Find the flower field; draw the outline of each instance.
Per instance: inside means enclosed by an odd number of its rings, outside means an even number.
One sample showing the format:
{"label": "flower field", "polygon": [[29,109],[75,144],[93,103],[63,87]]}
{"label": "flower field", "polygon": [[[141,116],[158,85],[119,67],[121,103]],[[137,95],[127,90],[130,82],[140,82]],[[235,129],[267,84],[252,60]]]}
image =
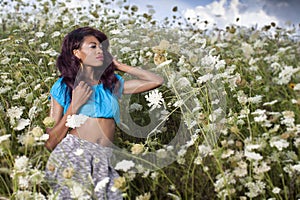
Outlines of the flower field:
{"label": "flower field", "polygon": [[[63,37],[72,30],[81,26],[89,26],[97,28],[108,35],[110,42],[110,51],[120,62],[150,70],[164,77],[165,81],[162,86],[152,91],[123,97],[120,101],[121,113],[121,123],[117,128],[114,143],[114,164],[121,177],[114,182],[114,187],[121,190],[125,199],[147,200],[152,199],[241,199],[279,199],[300,200],[300,41],[294,35],[299,28],[292,27],[282,28],[273,23],[262,28],[246,27],[231,25],[225,29],[201,30],[181,18],[174,7],[174,18],[158,22],[152,18],[153,9],[150,5],[148,14],[141,14],[137,6],[127,6],[126,0],[117,2],[108,0],[92,1],[84,7],[80,7],[56,0],[41,0],[34,3],[30,1],[1,1],[0,17],[2,21],[0,31],[0,199],[56,199],[44,178],[44,171],[49,154],[44,145],[46,138],[46,128],[52,126],[53,122],[48,116],[50,103],[48,99],[50,88],[59,76],[55,63]],[[79,183],[73,185],[73,199],[85,199]],[[121,74],[125,80],[129,78],[127,74]]]}

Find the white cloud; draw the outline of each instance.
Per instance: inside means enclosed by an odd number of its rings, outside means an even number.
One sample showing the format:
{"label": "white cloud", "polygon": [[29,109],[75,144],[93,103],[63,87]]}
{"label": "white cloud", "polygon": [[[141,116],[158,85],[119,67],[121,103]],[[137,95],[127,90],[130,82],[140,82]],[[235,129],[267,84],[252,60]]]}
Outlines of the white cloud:
{"label": "white cloud", "polygon": [[224,16],[226,11],[224,7],[226,2],[226,0],[222,0],[219,2],[215,1],[208,5],[207,4],[207,8],[212,12],[210,13],[217,16],[219,15]]}
{"label": "white cloud", "polygon": [[[253,26],[257,25],[260,27],[270,24],[272,22],[279,23],[279,20],[274,16],[268,15],[262,8],[252,9],[247,9],[242,12],[240,8],[245,7],[239,0],[222,0],[218,1],[214,1],[211,3],[204,6],[198,6],[193,9],[187,9],[184,13],[184,17],[190,18],[191,23],[195,23],[200,28],[212,28],[215,24],[219,28],[224,28],[230,24],[234,24],[244,26]],[[205,25],[204,21],[208,21],[208,25]],[[197,23],[197,17],[198,16],[199,20]],[[240,20],[236,21],[238,17]]]}

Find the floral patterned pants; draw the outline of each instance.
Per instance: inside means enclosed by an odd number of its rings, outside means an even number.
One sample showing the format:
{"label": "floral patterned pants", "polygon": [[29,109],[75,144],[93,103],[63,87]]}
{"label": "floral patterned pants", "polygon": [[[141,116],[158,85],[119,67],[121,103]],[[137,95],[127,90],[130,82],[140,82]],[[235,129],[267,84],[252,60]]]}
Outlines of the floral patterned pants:
{"label": "floral patterned pants", "polygon": [[112,154],[112,149],[95,144],[79,138],[68,133],[67,135],[56,147],[52,152],[47,163],[46,170],[46,177],[54,193],[57,195],[57,199],[98,199],[103,200],[108,199],[117,200],[122,199],[121,193],[117,190],[114,190],[113,183],[115,178],[119,177],[118,173],[110,166],[110,158]]}

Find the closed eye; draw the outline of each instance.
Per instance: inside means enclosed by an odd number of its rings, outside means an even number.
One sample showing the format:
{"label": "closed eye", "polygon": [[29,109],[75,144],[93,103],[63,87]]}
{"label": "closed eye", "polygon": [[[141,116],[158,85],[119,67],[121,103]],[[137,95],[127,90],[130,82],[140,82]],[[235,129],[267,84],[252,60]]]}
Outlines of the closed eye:
{"label": "closed eye", "polygon": [[[95,45],[90,45],[90,48],[94,49],[98,46]],[[102,49],[103,49],[103,47],[100,43],[99,48]]]}

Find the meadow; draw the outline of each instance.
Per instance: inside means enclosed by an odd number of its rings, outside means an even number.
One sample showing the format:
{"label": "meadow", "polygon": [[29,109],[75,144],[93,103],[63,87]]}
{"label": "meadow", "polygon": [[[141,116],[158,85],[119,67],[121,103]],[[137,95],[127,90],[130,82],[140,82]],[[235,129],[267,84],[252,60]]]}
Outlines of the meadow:
{"label": "meadow", "polygon": [[[56,0],[41,0],[34,3],[20,1],[5,1],[1,2],[0,54],[0,199],[56,199],[44,178],[44,170],[50,153],[43,145],[47,139],[46,128],[51,126],[53,122],[48,116],[50,103],[48,98],[50,89],[59,76],[55,63],[60,51],[62,40],[66,34],[77,27],[86,26],[97,28],[108,35],[110,42],[110,51],[121,62],[153,71],[164,77],[165,83],[156,90],[134,95],[125,96],[120,100],[121,112],[121,123],[117,128],[114,143],[114,164],[120,175],[119,179],[115,181],[115,187],[121,190],[125,199],[145,200],[180,199],[239,199],[300,200],[300,51],[299,39],[293,35],[300,29],[294,26],[278,27],[274,22],[261,28],[231,25],[223,29],[199,29],[190,21],[182,19],[174,5],[174,16],[159,22],[153,19],[152,14],[156,11],[149,5],[149,13],[140,13],[138,6],[127,6],[126,0],[117,2],[108,0],[90,1],[89,6],[81,7]],[[74,185],[73,199],[83,199],[80,185]],[[121,74],[125,80],[130,77],[125,74]]]}

